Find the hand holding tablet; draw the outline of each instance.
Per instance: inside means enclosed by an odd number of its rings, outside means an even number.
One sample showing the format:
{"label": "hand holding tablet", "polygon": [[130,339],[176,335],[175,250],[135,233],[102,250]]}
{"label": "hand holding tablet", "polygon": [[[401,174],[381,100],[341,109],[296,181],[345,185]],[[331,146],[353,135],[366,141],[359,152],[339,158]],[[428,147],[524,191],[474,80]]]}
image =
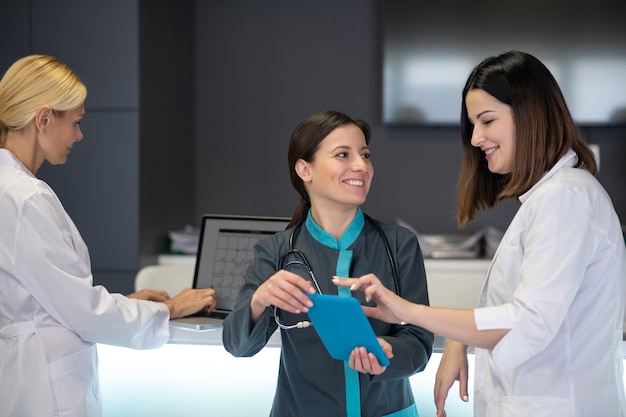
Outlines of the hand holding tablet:
{"label": "hand holding tablet", "polygon": [[358,300],[351,297],[342,297],[333,295],[313,294],[309,296],[314,304],[308,311],[309,317],[331,357],[340,360],[348,360],[351,352],[357,347],[363,347],[375,355],[380,365],[388,366],[389,362]]}

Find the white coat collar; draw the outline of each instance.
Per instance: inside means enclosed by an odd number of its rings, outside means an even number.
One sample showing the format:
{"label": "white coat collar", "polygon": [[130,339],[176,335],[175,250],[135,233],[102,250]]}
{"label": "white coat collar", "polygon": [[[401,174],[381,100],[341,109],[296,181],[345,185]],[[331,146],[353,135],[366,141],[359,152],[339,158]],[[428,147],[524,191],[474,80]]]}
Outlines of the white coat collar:
{"label": "white coat collar", "polygon": [[578,159],[576,153],[571,149],[566,152],[566,153],[541,179],[526,192],[518,197],[519,201],[523,203],[529,198],[531,194],[545,182],[556,174],[561,168],[566,167],[571,167],[575,165]]}
{"label": "white coat collar", "polygon": [[4,148],[0,148],[0,166],[3,166],[12,168],[17,169],[26,173],[32,177],[36,178],[28,168],[10,151]]}

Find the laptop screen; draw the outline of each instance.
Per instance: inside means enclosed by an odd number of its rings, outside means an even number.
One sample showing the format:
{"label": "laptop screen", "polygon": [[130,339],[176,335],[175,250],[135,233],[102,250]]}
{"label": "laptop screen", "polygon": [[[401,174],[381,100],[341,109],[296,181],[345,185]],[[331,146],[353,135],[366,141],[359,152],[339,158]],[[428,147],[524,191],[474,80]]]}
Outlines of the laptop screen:
{"label": "laptop screen", "polygon": [[255,243],[270,236],[279,231],[285,230],[290,219],[282,217],[234,216],[205,214],[202,219],[193,286],[195,288],[206,288],[211,287],[216,290],[218,301],[216,311],[231,311],[234,307],[237,295],[245,280],[245,271],[254,258],[253,248]]}

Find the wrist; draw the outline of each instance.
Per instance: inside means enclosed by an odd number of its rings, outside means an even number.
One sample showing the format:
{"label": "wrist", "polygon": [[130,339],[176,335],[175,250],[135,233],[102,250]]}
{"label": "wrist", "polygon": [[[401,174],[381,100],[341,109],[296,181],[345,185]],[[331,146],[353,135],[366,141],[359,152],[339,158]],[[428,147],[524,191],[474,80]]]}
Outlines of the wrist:
{"label": "wrist", "polygon": [[256,323],[263,313],[267,307],[265,306],[261,303],[256,300],[255,299],[253,295],[250,302],[251,318],[251,320],[255,323]]}
{"label": "wrist", "polygon": [[174,315],[174,306],[169,302],[170,300],[167,301],[162,303],[168,308],[170,319],[176,318]]}
{"label": "wrist", "polygon": [[448,341],[448,346],[449,344],[450,348],[463,353],[467,353],[468,347],[469,346],[465,344],[458,341],[452,339]]}
{"label": "wrist", "polygon": [[421,327],[425,327],[426,320],[425,315],[427,306],[420,304],[412,304],[410,309],[406,309],[406,317],[402,317],[404,321]]}

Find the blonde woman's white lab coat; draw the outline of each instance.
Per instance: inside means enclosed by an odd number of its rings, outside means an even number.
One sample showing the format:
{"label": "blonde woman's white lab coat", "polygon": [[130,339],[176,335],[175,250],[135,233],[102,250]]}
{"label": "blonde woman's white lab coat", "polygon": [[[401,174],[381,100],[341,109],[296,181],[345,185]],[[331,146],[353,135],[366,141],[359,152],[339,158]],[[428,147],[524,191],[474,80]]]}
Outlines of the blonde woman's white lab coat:
{"label": "blonde woman's white lab coat", "polygon": [[98,383],[96,342],[140,349],[160,347],[168,340],[168,308],[161,303],[129,299],[119,294],[111,294],[101,286],[93,287],[88,250],[74,224],[49,186],[32,175],[8,150],[0,148],[0,416],[67,417],[93,417],[102,415]]}
{"label": "blonde woman's white lab coat", "polygon": [[475,314],[478,329],[511,329],[492,351],[476,348],[475,367],[475,415],[483,417],[521,416],[536,417],[626,417],[626,405],[624,396],[622,338],[626,289],[626,251],[619,221],[609,197],[594,177],[585,170],[572,168],[577,156],[571,150],[541,181],[520,197],[521,205],[495,253]]}

